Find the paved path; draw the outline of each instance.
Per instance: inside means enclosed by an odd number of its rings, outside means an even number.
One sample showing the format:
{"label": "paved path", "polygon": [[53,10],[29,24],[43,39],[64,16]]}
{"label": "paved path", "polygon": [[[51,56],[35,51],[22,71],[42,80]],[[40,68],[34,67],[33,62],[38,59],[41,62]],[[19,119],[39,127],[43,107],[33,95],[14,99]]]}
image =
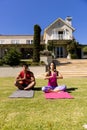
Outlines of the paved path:
{"label": "paved path", "polygon": [[[0,77],[16,77],[18,73],[22,70],[22,67],[0,67]],[[30,69],[34,74],[37,79],[39,76],[39,78],[44,76],[45,72],[45,66],[39,66],[37,67],[29,67]]]}
{"label": "paved path", "polygon": [[[87,77],[87,59],[75,60],[59,59],[58,58],[58,62],[59,62],[57,67],[57,71],[58,69],[62,74],[64,78],[71,77]],[[22,68],[20,67],[0,67],[0,77],[16,77],[18,73],[19,72],[20,72]],[[43,78],[46,70],[45,66],[39,66],[35,67],[29,67],[30,69],[34,74],[36,78]]]}

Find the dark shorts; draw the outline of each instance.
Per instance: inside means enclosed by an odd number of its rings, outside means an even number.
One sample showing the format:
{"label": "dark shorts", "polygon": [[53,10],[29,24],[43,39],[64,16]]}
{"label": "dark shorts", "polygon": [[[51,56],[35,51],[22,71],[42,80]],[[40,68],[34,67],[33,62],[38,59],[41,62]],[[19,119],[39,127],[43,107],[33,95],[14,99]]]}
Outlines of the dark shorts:
{"label": "dark shorts", "polygon": [[24,82],[22,85],[24,88],[28,86],[28,84],[24,84]]}

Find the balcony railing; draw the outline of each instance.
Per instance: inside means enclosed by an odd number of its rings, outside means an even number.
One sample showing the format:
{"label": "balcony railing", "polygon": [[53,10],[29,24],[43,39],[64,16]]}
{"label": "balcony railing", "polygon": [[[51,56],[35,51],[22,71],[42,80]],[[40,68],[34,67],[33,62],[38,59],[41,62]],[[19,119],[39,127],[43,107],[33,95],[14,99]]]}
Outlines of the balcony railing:
{"label": "balcony railing", "polygon": [[60,34],[53,34],[51,38],[51,39],[60,40],[65,40],[65,39],[69,40],[70,39],[68,35]]}

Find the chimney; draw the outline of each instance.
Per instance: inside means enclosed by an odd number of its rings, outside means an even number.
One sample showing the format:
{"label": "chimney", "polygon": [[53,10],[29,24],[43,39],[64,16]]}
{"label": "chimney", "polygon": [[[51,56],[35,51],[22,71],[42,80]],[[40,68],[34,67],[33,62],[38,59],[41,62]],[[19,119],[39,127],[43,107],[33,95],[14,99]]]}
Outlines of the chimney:
{"label": "chimney", "polygon": [[73,17],[67,16],[65,20],[68,24],[72,25],[72,18]]}

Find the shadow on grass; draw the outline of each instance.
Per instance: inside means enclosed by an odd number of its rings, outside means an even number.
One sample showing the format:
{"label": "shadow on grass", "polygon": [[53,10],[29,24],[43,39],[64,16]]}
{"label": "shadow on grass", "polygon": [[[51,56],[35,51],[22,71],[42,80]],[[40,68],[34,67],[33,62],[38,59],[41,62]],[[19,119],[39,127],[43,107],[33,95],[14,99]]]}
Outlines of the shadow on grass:
{"label": "shadow on grass", "polygon": [[[67,88],[66,91],[70,93],[73,91],[74,91],[79,88],[75,88],[73,87],[71,88]],[[38,91],[42,91],[42,87],[36,87],[32,90]]]}
{"label": "shadow on grass", "polygon": [[73,91],[74,91],[79,88],[75,88],[73,87],[71,88],[67,88],[66,91],[70,93]]}
{"label": "shadow on grass", "polygon": [[41,91],[42,87],[36,87],[32,90],[38,91]]}

